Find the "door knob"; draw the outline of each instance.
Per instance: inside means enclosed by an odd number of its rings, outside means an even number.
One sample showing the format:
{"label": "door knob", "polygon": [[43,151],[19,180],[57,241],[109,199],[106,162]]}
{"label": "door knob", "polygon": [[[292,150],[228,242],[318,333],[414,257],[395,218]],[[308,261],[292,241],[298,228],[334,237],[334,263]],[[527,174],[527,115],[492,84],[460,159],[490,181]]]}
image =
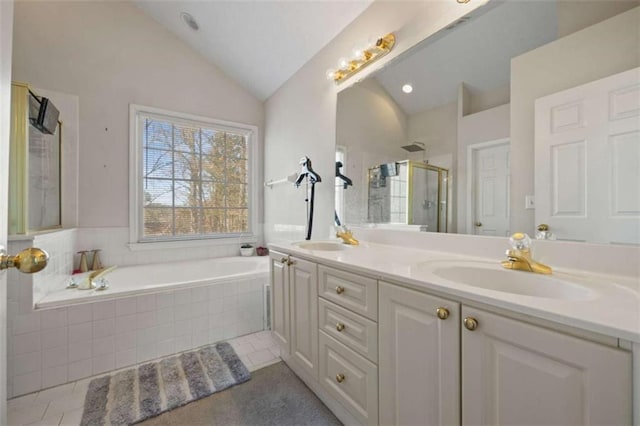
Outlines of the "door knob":
{"label": "door knob", "polygon": [[477,227],[481,227],[482,225],[482,223],[480,222],[475,222],[474,226],[475,225]]}
{"label": "door knob", "polygon": [[20,252],[15,256],[11,256],[6,254],[5,250],[0,250],[0,270],[2,270],[14,267],[24,273],[34,273],[40,271],[46,267],[49,259],[49,256],[47,252],[38,248],[28,248]]}

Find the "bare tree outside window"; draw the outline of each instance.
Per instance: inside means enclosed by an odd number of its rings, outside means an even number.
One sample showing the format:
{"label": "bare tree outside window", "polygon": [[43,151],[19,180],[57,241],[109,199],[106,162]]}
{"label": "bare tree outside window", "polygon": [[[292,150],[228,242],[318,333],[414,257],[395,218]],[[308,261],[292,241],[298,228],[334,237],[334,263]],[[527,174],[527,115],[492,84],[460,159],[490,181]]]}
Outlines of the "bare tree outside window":
{"label": "bare tree outside window", "polygon": [[142,143],[143,227],[143,238],[204,236],[222,234],[249,233],[248,158],[248,137],[240,132],[236,133],[225,129],[187,124],[143,116]]}

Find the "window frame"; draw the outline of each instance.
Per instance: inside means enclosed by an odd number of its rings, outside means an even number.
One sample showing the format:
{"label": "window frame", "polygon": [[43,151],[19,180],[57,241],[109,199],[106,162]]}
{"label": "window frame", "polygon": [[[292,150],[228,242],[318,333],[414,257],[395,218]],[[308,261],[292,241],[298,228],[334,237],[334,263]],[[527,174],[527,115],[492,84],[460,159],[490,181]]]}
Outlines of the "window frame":
{"label": "window frame", "polygon": [[[258,130],[257,126],[189,114],[153,107],[135,104],[129,104],[129,244],[129,248],[133,250],[156,249],[167,247],[193,247],[211,245],[234,244],[257,241],[258,186],[257,181],[258,168],[257,153]],[[156,237],[145,239],[142,234],[144,228],[143,201],[143,148],[142,127],[140,123],[140,115],[167,120],[173,123],[192,125],[203,125],[211,127],[216,130],[227,131],[242,135],[247,138],[248,170],[247,182],[248,200],[247,206],[248,212],[248,231],[240,233],[216,234],[203,234],[165,237]]]}

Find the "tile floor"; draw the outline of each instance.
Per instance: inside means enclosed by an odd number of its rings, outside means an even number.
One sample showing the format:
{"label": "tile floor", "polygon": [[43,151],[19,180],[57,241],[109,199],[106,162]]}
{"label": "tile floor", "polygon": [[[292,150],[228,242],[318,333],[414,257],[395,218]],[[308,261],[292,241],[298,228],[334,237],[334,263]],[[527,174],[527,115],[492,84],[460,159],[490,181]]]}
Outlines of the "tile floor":
{"label": "tile floor", "polygon": [[[8,425],[14,426],[23,425],[44,425],[48,426],[65,425],[79,425],[86,392],[90,381],[99,375],[15,398],[7,402]],[[228,340],[240,358],[251,372],[279,361],[279,350],[269,331],[262,331]]]}

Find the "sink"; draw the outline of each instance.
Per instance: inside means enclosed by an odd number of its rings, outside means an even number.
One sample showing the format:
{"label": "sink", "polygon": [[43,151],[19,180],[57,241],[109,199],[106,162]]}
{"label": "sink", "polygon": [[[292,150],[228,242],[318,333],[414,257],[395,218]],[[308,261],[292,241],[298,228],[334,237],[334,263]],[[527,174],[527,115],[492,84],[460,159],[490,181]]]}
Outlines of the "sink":
{"label": "sink", "polygon": [[596,292],[579,284],[552,276],[503,269],[498,265],[479,262],[475,263],[467,262],[448,262],[441,264],[435,264],[431,271],[434,275],[449,281],[489,290],[534,297],[569,300],[588,300],[593,299],[597,296]]}
{"label": "sink", "polygon": [[351,247],[340,242],[328,241],[305,241],[303,242],[293,243],[300,248],[308,250],[323,251],[339,251],[346,250]]}

